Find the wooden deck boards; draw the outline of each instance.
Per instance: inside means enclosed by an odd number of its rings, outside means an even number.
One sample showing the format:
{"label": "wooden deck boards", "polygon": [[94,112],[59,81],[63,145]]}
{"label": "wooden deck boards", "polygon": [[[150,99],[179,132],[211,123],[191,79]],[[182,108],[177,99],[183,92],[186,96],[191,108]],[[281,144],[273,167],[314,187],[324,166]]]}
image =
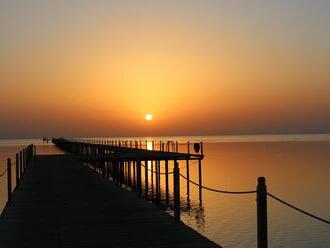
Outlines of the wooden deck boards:
{"label": "wooden deck boards", "polygon": [[0,247],[117,247],[220,247],[182,223],[174,221],[174,218],[163,212],[159,208],[139,197],[135,193],[131,193],[119,187],[95,173],[90,169],[66,155],[54,155],[50,156],[36,156],[30,165],[24,179],[14,193],[12,202],[4,210],[0,219]]}

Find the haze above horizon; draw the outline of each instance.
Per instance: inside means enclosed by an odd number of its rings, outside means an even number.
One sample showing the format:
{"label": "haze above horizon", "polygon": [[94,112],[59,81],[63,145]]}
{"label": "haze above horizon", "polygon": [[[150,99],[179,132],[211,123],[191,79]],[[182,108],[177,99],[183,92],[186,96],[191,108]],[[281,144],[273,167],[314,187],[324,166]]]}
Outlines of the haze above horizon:
{"label": "haze above horizon", "polygon": [[[322,0],[261,1],[257,0],[216,1],[212,0],[200,1],[107,1],[103,0],[89,1],[49,1],[33,0],[29,1],[7,0],[0,2],[0,54],[0,139],[51,136],[89,137],[104,136],[137,136],[237,134],[296,133],[330,133],[330,14],[330,2]],[[147,114],[151,115],[152,121],[144,119]]]}

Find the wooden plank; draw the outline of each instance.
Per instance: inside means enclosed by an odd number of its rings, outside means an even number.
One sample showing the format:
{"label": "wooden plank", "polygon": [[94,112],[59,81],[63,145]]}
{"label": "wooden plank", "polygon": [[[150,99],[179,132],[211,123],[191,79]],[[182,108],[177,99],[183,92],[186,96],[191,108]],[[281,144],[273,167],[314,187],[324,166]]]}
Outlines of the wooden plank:
{"label": "wooden plank", "polygon": [[20,187],[13,192],[11,204],[7,205],[0,217],[0,247],[112,247],[220,247],[180,222],[175,222],[174,218],[165,213],[159,208],[139,197],[134,193],[129,192],[119,187],[97,174],[91,169],[67,155],[54,155],[50,156],[39,156],[35,157],[26,172],[24,179],[20,183]]}

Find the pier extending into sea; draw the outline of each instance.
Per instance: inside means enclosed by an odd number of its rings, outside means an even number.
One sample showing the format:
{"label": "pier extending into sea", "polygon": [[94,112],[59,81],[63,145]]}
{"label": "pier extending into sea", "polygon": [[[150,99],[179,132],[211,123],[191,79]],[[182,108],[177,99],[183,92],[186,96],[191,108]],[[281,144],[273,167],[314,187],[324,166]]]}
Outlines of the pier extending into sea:
{"label": "pier extending into sea", "polygon": [[[202,143],[193,145],[197,153],[179,153],[176,144],[160,144],[159,152],[141,148],[139,141],[134,148],[133,142],[119,143],[108,143],[101,141],[91,141],[56,139],[52,141],[67,153],[63,155],[36,155],[35,147],[31,145],[19,154],[16,161],[8,160],[7,174],[10,174],[8,185],[12,186],[11,177],[11,169],[15,166],[17,174],[15,190],[8,189],[8,202],[0,217],[0,247],[7,247],[220,247],[180,221],[180,192],[178,160],[186,160],[189,167],[189,160],[198,160],[200,166],[203,158],[202,149]],[[140,197],[142,193],[142,185],[141,170],[155,175],[156,195],[160,193],[160,161],[164,161],[166,165],[174,168],[171,172],[167,167],[167,175],[173,173],[173,189],[166,188],[174,194],[174,216],[167,214],[154,204]],[[122,184],[130,185],[134,193],[117,186]],[[148,161],[154,165],[150,170]],[[144,192],[144,196],[148,198],[148,192]],[[147,162],[144,166],[142,162]]]}

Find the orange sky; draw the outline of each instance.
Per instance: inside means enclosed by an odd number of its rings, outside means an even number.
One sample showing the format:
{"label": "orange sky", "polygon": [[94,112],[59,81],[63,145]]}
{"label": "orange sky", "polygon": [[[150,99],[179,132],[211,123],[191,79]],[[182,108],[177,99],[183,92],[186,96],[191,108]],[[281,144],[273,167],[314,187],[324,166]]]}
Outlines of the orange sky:
{"label": "orange sky", "polygon": [[[0,2],[0,29],[2,36],[0,43],[0,107],[0,138],[55,136],[171,135],[245,133],[330,132],[330,32],[328,28],[330,4],[320,1],[310,3],[303,1],[265,3],[261,1],[227,3],[219,1],[191,2],[157,1],[134,3],[127,1],[60,1],[52,2],[35,0],[23,3],[15,0]],[[148,124],[143,118],[148,111],[154,115],[154,120]]]}

